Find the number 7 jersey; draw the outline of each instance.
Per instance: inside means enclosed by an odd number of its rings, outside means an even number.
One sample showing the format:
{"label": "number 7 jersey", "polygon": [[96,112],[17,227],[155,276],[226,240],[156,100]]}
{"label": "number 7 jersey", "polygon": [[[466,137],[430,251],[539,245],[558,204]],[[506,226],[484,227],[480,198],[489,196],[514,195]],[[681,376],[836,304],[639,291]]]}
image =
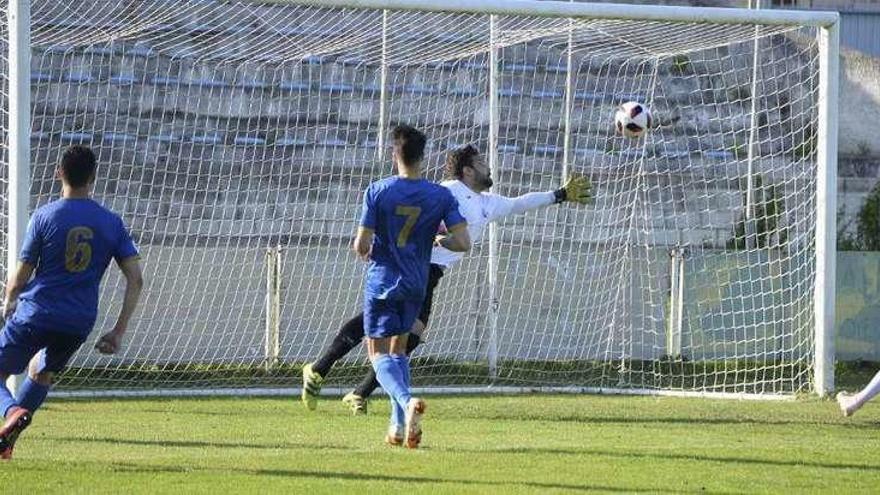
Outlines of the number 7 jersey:
{"label": "number 7 jersey", "polygon": [[366,275],[365,294],[367,298],[402,300],[423,300],[426,290],[430,258],[434,239],[441,221],[450,229],[466,222],[459,211],[457,201],[448,189],[425,179],[411,179],[395,176],[372,183],[365,192],[360,226],[373,232],[370,263]]}
{"label": "number 7 jersey", "polygon": [[91,199],[61,199],[45,205],[34,212],[29,223],[19,259],[36,267],[35,276],[26,286],[19,299],[14,318],[39,329],[85,335],[91,331],[97,317],[99,285],[111,259],[123,260],[139,254],[121,218]]}

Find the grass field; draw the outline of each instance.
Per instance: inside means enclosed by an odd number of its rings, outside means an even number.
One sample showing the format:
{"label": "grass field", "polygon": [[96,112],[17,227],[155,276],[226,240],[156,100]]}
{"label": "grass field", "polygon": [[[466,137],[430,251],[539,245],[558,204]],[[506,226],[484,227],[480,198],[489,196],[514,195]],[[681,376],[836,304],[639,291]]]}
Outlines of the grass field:
{"label": "grass field", "polygon": [[202,398],[171,400],[51,400],[20,439],[13,462],[0,464],[0,493],[393,493],[537,493],[594,492],[649,493],[796,493],[815,492],[868,493],[880,488],[880,403],[869,404],[853,418],[842,419],[834,402],[808,398],[792,402],[770,402],[642,397],[545,395],[529,396],[429,397],[423,448],[415,452],[382,444],[389,404],[382,397],[373,402],[370,416],[352,418],[338,401],[327,398],[313,414],[291,398]]}

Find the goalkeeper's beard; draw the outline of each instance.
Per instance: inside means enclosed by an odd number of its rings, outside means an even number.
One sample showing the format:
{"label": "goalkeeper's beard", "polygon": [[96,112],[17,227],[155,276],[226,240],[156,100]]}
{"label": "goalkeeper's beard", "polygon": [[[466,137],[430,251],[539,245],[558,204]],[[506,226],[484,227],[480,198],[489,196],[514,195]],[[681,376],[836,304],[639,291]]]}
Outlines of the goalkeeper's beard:
{"label": "goalkeeper's beard", "polygon": [[481,178],[479,182],[483,190],[487,190],[491,188],[492,187],[494,183],[491,177],[491,176],[488,175],[482,178]]}

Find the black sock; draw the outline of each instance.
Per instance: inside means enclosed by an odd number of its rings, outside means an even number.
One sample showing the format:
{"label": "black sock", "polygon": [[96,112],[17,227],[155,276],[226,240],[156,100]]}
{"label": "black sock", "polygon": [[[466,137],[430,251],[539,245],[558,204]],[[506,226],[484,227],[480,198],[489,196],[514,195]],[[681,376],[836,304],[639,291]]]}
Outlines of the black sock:
{"label": "black sock", "polygon": [[336,335],[331,343],[324,351],[321,355],[312,365],[313,370],[325,378],[334,364],[360,343],[364,335],[363,324],[363,314],[359,314],[345,323]]}
{"label": "black sock", "polygon": [[[375,372],[371,369],[370,369],[361,382],[355,389],[353,393],[365,399],[369,397],[380,385],[377,380]],[[408,338],[406,352],[408,356],[411,355],[414,350],[421,342],[420,336],[411,333]]]}

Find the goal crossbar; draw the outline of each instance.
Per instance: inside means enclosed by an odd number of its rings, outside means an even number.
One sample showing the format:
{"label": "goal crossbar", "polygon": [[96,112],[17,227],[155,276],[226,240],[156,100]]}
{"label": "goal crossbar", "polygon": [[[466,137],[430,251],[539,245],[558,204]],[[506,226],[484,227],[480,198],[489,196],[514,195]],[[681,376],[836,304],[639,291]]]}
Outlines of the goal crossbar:
{"label": "goal crossbar", "polygon": [[297,5],[325,7],[456,13],[499,15],[526,15],[532,17],[563,17],[618,20],[658,21],[692,23],[781,25],[796,25],[818,27],[829,27],[840,21],[838,12],[824,11],[769,10],[707,7],[686,7],[641,5],[518,0],[495,0],[485,1],[463,0],[253,0],[254,3]]}

